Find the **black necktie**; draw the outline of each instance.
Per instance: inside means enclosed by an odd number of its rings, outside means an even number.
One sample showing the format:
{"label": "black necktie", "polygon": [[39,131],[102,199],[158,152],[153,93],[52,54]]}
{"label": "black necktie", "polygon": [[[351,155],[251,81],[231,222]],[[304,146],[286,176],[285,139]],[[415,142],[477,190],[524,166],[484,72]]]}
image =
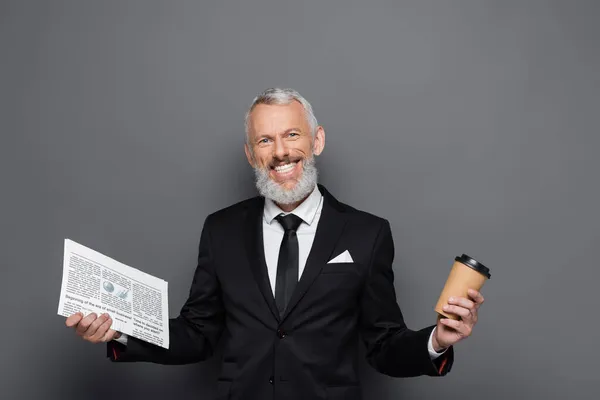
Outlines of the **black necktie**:
{"label": "black necktie", "polygon": [[276,218],[285,230],[279,253],[277,268],[276,284],[275,291],[275,299],[280,315],[282,317],[298,281],[299,273],[299,252],[298,241],[296,231],[302,222],[301,218],[293,214],[276,216]]}

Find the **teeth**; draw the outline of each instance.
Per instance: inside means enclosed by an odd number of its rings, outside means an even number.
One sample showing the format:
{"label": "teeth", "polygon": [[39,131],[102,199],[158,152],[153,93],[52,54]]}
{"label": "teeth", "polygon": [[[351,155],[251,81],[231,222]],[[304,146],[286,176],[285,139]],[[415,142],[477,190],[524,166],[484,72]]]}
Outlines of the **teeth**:
{"label": "teeth", "polygon": [[275,167],[275,170],[280,173],[284,173],[288,172],[292,170],[296,164],[297,163],[291,163],[284,165]]}

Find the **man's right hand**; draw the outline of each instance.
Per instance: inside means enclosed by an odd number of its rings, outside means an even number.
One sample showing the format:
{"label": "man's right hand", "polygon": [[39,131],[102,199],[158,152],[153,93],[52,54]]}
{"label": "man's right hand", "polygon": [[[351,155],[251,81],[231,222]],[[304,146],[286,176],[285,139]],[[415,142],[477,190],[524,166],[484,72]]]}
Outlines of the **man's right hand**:
{"label": "man's right hand", "polygon": [[121,333],[111,329],[112,320],[109,315],[105,313],[98,317],[96,313],[92,313],[84,318],[83,313],[79,312],[68,317],[65,322],[67,327],[74,329],[77,335],[81,336],[83,339],[92,343],[104,343],[120,337]]}

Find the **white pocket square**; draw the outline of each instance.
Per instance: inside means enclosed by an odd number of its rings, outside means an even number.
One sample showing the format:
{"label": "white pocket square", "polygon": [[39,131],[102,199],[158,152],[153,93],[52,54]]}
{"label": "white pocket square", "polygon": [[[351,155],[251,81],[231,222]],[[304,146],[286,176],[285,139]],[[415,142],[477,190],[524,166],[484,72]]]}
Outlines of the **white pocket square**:
{"label": "white pocket square", "polygon": [[328,264],[335,263],[351,263],[354,261],[353,260],[348,250],[347,250],[332,259],[328,262]]}

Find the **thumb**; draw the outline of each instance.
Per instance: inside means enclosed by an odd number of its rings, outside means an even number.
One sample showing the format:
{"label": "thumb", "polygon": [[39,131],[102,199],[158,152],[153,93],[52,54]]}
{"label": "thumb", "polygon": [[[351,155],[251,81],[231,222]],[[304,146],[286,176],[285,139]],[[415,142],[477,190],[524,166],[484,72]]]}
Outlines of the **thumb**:
{"label": "thumb", "polygon": [[65,325],[70,328],[76,326],[83,318],[83,314],[80,312],[76,312],[78,313],[73,314],[66,319],[65,321]]}

